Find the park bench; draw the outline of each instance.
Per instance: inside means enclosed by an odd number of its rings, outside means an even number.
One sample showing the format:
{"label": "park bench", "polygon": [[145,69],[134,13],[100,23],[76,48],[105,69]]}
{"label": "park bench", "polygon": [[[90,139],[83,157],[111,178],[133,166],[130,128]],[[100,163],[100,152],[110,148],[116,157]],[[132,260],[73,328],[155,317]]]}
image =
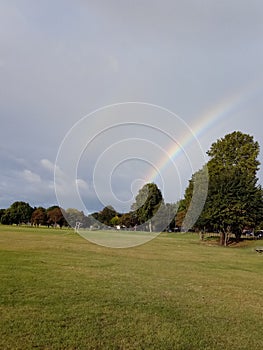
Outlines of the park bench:
{"label": "park bench", "polygon": [[255,248],[255,251],[258,253],[262,254],[263,252],[263,247],[258,247],[260,248]]}

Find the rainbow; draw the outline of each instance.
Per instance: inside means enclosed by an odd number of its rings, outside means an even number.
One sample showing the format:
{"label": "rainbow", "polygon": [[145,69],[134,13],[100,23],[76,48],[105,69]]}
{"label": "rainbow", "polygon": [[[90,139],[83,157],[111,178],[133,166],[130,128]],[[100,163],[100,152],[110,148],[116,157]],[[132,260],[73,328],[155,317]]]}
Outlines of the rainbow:
{"label": "rainbow", "polygon": [[155,169],[151,170],[147,177],[147,182],[154,182],[158,176],[160,176],[165,169],[169,164],[174,163],[176,158],[182,153],[185,152],[186,147],[194,141],[200,145],[200,150],[202,150],[201,146],[198,140],[202,135],[207,132],[212,126],[214,127],[218,122],[227,117],[235,110],[246,100],[255,92],[255,83],[245,88],[229,97],[225,98],[212,108],[201,115],[190,128],[190,127],[186,125],[186,130],[185,134],[181,137],[179,141],[174,141],[170,146],[166,152],[163,158],[159,160],[158,164],[156,165]]}

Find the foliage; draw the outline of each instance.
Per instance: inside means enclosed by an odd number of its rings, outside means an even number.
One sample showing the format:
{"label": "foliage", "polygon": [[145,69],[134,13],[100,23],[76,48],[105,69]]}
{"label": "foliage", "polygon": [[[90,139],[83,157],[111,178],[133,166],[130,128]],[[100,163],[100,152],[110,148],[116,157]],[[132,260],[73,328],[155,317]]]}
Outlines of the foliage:
{"label": "foliage", "polygon": [[204,210],[198,222],[199,226],[204,226],[210,229],[222,231],[224,236],[228,229],[235,234],[238,241],[244,227],[255,228],[263,218],[263,204],[262,189],[257,183],[256,171],[258,170],[259,164],[257,157],[259,153],[259,147],[258,143],[253,141],[253,137],[249,135],[238,132],[234,132],[228,135],[213,144],[207,153],[211,158],[208,163],[210,177],[208,197]]}
{"label": "foliage", "polygon": [[1,221],[2,216],[5,214],[6,209],[0,209],[0,223]]}
{"label": "foliage", "polygon": [[7,225],[11,225],[12,224],[11,222],[10,213],[10,209],[5,209],[5,212],[2,214],[1,219],[1,224]]}
{"label": "foliage", "polygon": [[182,225],[183,227],[183,222],[186,215],[187,208],[186,207],[186,199],[184,198],[179,201],[177,205],[178,207],[178,209],[175,218],[175,227],[179,228],[181,231]]}
{"label": "foliage", "polygon": [[[258,143],[254,141],[252,136],[237,131],[227,135],[213,144],[207,153],[210,157],[207,166],[209,173],[209,181],[207,197],[203,210],[196,222],[195,226],[205,230],[218,231],[222,231],[222,238],[221,242],[223,243],[225,234],[229,231],[234,232],[238,241],[244,227],[255,228],[263,219],[263,202],[262,189],[257,183],[256,173],[259,167],[259,162],[257,159],[259,152],[259,147]],[[190,216],[194,214],[191,208],[194,193],[194,189],[198,182],[198,190],[201,194],[205,190],[204,179],[199,171],[193,175],[185,192],[185,198],[181,201],[177,217],[177,224],[182,226],[185,221],[186,215]]]}
{"label": "foliage", "polygon": [[185,191],[184,199],[180,203],[177,218],[177,226],[181,227],[181,230],[187,231],[193,227],[198,219],[206,202],[208,189],[209,179],[207,166],[206,165],[201,169],[193,174],[188,186]]}
{"label": "foliage", "polygon": [[33,209],[28,203],[21,201],[16,201],[7,209],[5,211],[1,218],[1,223],[10,225],[13,224],[20,225],[18,224],[30,222]]}
{"label": "foliage", "polygon": [[210,157],[210,161],[208,163],[210,175],[217,174],[223,171],[223,172],[236,168],[243,172],[249,173],[252,177],[255,177],[260,164],[257,158],[259,154],[259,146],[258,142],[255,142],[252,136],[243,133],[239,131],[235,131],[218,140],[212,144],[210,150],[207,151],[208,156]]}
{"label": "foliage", "polygon": [[161,203],[157,211],[152,220],[152,224],[154,232],[155,231],[165,231],[174,230],[175,226],[175,217],[178,206],[178,205],[174,204],[166,203],[161,202]]}
{"label": "foliage", "polygon": [[53,206],[47,209],[47,222],[48,226],[57,226],[57,224],[60,228],[63,226],[67,226],[67,222],[65,218],[65,214],[63,209],[57,206]]}
{"label": "foliage", "polygon": [[92,214],[93,218],[100,222],[101,223],[108,226],[112,226],[111,225],[110,221],[118,214],[115,209],[111,206],[110,205],[105,207],[100,212]]}
{"label": "foliage", "polygon": [[[138,194],[135,199],[135,203],[133,204],[131,209],[135,212],[135,215],[137,219],[138,224],[143,224],[149,220],[150,221],[153,217],[157,211],[163,201],[162,193],[159,189],[156,184],[152,183],[149,183],[145,185],[140,189]],[[150,229],[151,231],[151,226]]]}
{"label": "foliage", "polygon": [[128,228],[133,227],[137,224],[137,220],[135,216],[134,212],[129,212],[121,215],[119,219],[119,224],[124,226]]}
{"label": "foliage", "polygon": [[238,237],[240,236],[243,228],[246,227],[252,228],[258,225],[262,219],[263,204],[261,187],[256,184],[257,180],[236,168],[216,175],[215,175],[210,179],[208,199],[203,212],[199,220],[199,225],[205,226],[214,230],[227,231],[227,227],[230,226],[233,233]]}
{"label": "foliage", "polygon": [[117,216],[115,216],[111,219],[109,223],[111,227],[112,226],[116,226],[120,224],[120,220],[119,216],[115,215]]}
{"label": "foliage", "polygon": [[84,214],[83,211],[80,211],[74,208],[68,208],[64,213],[66,219],[69,226],[74,227],[75,227],[78,222],[81,226],[81,227],[85,227],[85,223],[86,219]]}
{"label": "foliage", "polygon": [[31,224],[37,226],[42,225],[46,225],[47,223],[47,216],[46,209],[42,207],[37,207],[33,212],[31,218]]}

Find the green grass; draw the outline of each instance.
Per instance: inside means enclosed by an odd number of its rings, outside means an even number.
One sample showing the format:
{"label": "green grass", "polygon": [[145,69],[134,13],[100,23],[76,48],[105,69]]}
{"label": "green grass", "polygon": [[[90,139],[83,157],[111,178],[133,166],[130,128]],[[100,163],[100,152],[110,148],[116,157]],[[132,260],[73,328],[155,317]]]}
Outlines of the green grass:
{"label": "green grass", "polygon": [[263,319],[263,279],[262,275],[263,255],[255,253],[253,247],[260,245],[258,240],[241,247],[226,248],[207,243],[200,243],[198,235],[192,234],[162,234],[150,242],[134,248],[124,249],[111,249],[93,244],[69,230],[0,226],[0,274],[1,278],[0,293],[0,349],[7,349],[199,349],[262,349]]}

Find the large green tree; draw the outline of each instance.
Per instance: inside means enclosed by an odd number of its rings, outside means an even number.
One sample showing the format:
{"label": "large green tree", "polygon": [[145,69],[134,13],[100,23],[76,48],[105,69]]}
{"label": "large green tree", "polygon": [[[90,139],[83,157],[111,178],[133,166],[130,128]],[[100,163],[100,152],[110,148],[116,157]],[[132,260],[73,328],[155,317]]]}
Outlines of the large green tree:
{"label": "large green tree", "polygon": [[260,164],[257,158],[259,154],[259,143],[255,142],[252,136],[235,131],[212,144],[211,149],[206,153],[211,157],[208,162],[209,176],[209,187],[207,200],[203,211],[196,224],[210,230],[219,230],[221,233],[221,244],[226,243],[226,236],[227,232],[233,232],[238,241],[244,227],[255,228],[262,220],[263,212],[262,189],[258,184],[256,174]]}
{"label": "large green tree", "polygon": [[208,164],[210,176],[221,173],[222,172],[226,172],[234,168],[238,168],[242,173],[246,173],[255,178],[256,173],[259,168],[260,163],[257,158],[259,154],[259,146],[258,142],[254,141],[253,136],[243,133],[239,131],[235,131],[231,133],[213,143],[207,153],[210,158]]}
{"label": "large green tree", "polygon": [[149,230],[152,231],[152,222],[151,220],[158,210],[163,201],[162,193],[159,189],[156,184],[152,183],[148,183],[139,190],[138,194],[135,199],[135,203],[133,204],[131,208],[134,212],[135,216],[137,219],[138,224],[143,224],[147,222],[149,223]]}
{"label": "large green tree", "polygon": [[22,201],[15,201],[9,208],[5,210],[5,212],[1,218],[1,222],[4,224],[15,224],[17,225],[30,222],[32,213],[34,209],[27,203]]}

